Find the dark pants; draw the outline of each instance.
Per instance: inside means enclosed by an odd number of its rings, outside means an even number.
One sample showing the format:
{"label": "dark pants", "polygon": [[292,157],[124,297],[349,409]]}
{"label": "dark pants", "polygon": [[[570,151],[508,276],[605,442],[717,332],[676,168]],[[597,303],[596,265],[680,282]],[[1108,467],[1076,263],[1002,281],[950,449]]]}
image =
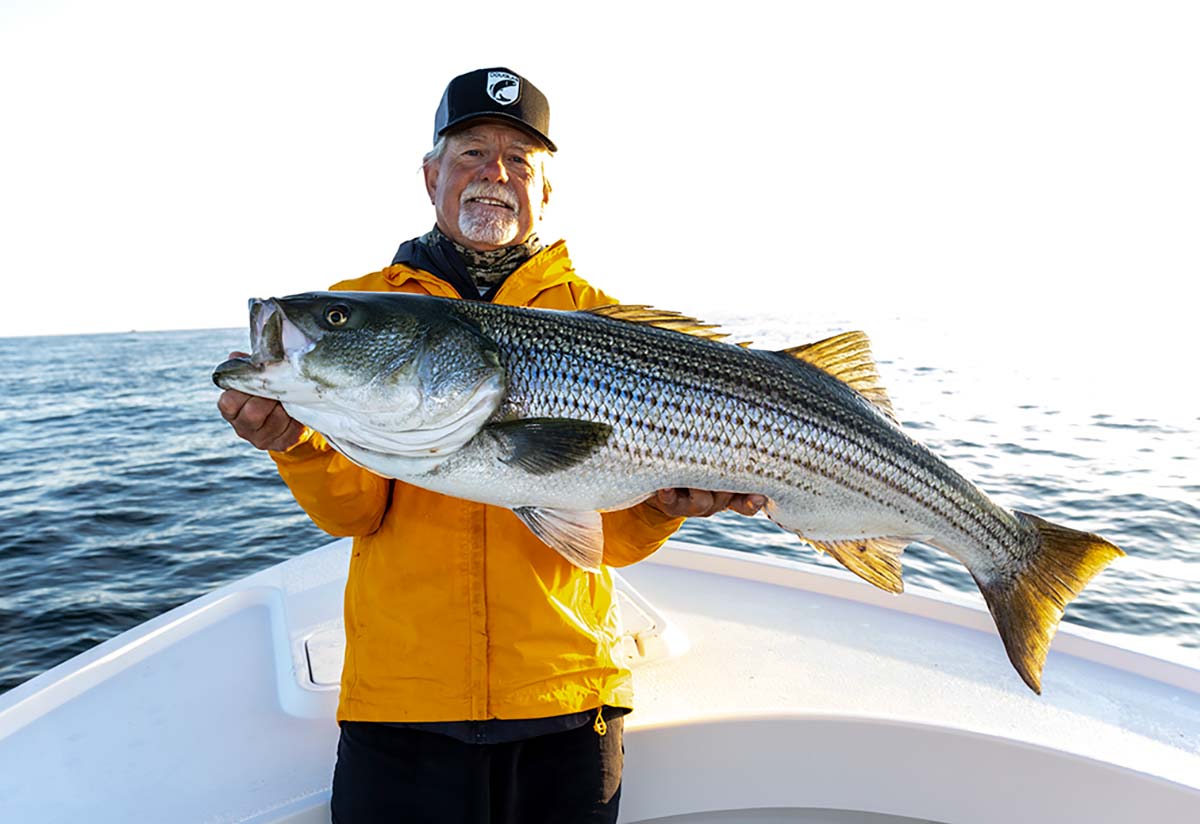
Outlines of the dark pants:
{"label": "dark pants", "polygon": [[601,737],[590,724],[571,730],[503,744],[467,744],[446,735],[373,723],[342,722],[333,784],[332,815],[334,824],[426,822],[441,824],[612,824],[617,820],[623,761],[623,718],[617,717],[608,722],[607,734]]}

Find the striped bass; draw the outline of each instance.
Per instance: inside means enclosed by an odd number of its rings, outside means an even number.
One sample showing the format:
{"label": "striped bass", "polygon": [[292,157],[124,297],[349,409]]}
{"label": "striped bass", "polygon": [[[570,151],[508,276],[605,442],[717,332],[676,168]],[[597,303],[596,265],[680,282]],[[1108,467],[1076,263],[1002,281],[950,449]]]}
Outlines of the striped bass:
{"label": "striped bass", "polygon": [[917,540],[946,552],[967,566],[984,596],[1013,665],[1029,687],[1038,693],[1045,657],[1066,605],[1122,550],[1096,535],[1054,525],[1027,513],[1005,510],[901,429],[879,379],[865,335],[856,331],[779,352],[723,343],[712,327],[675,313],[619,305],[569,313],[396,293],[320,292],[251,302],[251,355],[222,363],[212,376],[219,386],[281,401],[289,415],[320,433],[345,457],[370,471],[448,495],[509,508],[543,541],[581,568],[595,570],[603,557],[602,511],[631,507],[664,488],[683,487],[765,495],[767,517],[871,583],[889,592],[902,592],[900,553]]}

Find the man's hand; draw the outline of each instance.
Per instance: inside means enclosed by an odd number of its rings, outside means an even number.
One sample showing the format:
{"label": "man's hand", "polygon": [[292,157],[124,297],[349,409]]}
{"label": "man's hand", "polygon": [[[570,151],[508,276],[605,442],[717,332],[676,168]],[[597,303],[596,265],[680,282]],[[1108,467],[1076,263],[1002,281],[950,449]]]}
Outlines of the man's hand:
{"label": "man's hand", "polygon": [[[221,414],[233,427],[237,435],[259,449],[283,451],[298,443],[305,426],[289,416],[278,401],[254,396],[235,390],[225,390],[219,397],[217,405]],[[247,353],[233,352],[229,358],[245,357]]]}
{"label": "man's hand", "polygon": [[647,499],[646,503],[664,514],[674,517],[705,517],[729,509],[746,516],[753,516],[766,504],[766,497],[761,495],[681,488],[669,488],[658,491],[654,496]]}

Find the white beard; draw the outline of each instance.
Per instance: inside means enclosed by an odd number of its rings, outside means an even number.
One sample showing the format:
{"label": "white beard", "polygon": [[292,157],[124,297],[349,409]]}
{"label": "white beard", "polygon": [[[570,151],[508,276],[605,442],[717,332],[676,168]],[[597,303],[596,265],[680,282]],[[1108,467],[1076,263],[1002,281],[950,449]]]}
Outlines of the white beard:
{"label": "white beard", "polygon": [[516,213],[467,203],[459,211],[458,226],[464,237],[474,242],[498,246],[505,246],[515,240],[519,229]]}
{"label": "white beard", "polygon": [[[465,188],[461,196],[458,220],[459,229],[466,238],[473,242],[497,246],[505,246],[515,240],[519,230],[518,215],[519,211],[518,202],[514,194],[501,184],[486,182],[475,182]],[[472,201],[481,197],[490,198],[507,204],[511,209],[494,208]]]}

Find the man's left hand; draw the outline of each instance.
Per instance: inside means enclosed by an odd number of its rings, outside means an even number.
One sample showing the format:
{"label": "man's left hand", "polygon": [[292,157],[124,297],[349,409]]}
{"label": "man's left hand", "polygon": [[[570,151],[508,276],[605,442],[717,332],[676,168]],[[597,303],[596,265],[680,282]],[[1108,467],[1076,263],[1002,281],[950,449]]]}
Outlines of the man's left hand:
{"label": "man's left hand", "polygon": [[659,491],[645,502],[664,514],[674,517],[706,517],[728,509],[746,516],[753,516],[766,504],[766,498],[762,495],[682,488],[667,488]]}

